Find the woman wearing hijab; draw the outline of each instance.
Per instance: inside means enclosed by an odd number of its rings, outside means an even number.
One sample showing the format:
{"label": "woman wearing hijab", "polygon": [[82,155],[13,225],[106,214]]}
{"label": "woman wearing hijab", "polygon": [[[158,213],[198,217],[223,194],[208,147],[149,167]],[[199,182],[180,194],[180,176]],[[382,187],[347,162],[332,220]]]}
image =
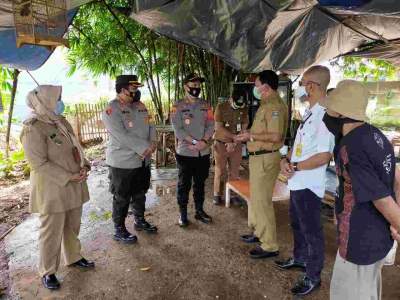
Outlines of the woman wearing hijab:
{"label": "woman wearing hijab", "polygon": [[94,268],[94,263],[86,260],[81,254],[81,245],[78,238],[82,212],[82,205],[90,199],[86,181],[90,165],[85,158],[81,147],[73,132],[72,127],[62,115],[64,107],[61,97],[62,88],[59,86],[41,85],[29,93],[26,101],[31,113],[25,121],[21,136],[21,140],[25,151],[25,155],[31,167],[31,174],[30,213],[39,213],[40,224],[39,245],[40,256],[39,261],[39,271],[44,286],[49,289],[57,289],[61,286],[55,274],[59,266],[61,253],[62,253],[65,264],[85,268]]}

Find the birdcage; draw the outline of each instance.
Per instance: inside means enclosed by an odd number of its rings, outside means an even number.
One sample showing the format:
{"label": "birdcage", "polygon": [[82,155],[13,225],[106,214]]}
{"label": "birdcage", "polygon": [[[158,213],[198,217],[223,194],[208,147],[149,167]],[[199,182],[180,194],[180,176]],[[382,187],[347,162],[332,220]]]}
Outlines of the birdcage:
{"label": "birdcage", "polygon": [[25,44],[41,45],[51,49],[61,45],[69,46],[67,40],[62,37],[67,28],[67,17],[66,0],[13,0],[13,5],[14,21],[16,33],[16,43],[18,48]]}

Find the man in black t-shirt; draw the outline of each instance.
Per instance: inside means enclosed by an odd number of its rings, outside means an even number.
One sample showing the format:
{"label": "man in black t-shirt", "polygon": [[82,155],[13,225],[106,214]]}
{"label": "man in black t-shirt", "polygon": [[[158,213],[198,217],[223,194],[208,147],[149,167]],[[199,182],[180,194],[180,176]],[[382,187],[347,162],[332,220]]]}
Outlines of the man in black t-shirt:
{"label": "man in black t-shirt", "polygon": [[336,212],[339,248],[331,280],[330,295],[330,300],[381,299],[381,270],[385,258],[393,244],[392,236],[397,238],[400,230],[400,207],[396,204],[394,187],[395,177],[395,158],[392,146],[380,130],[371,125],[366,123],[367,118],[365,113],[368,101],[368,93],[361,83],[350,80],[346,80],[339,83],[336,89],[328,96],[327,105],[328,110],[323,120],[329,130],[336,136],[339,143],[335,150],[335,158],[337,173],[339,180],[339,194],[336,200]]}

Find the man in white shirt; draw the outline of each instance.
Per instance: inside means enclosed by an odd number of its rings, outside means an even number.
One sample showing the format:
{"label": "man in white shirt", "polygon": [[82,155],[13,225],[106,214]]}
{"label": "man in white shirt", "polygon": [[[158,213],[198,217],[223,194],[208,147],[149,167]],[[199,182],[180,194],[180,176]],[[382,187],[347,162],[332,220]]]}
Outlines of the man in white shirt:
{"label": "man in white shirt", "polygon": [[324,239],[321,221],[321,201],[325,192],[326,168],[331,158],[334,145],[334,137],[328,130],[322,120],[326,110],[320,103],[325,100],[330,77],[329,69],[322,66],[313,66],[304,73],[300,83],[300,88],[306,96],[309,106],[298,129],[293,147],[286,158],[281,161],[281,173],[288,178],[288,186],[290,190],[290,206],[289,210],[294,239],[293,257],[283,261],[277,261],[276,264],[283,269],[299,268],[305,270],[305,275],[301,277],[291,290],[294,295],[307,295],[320,286],[320,276],[324,261]]}

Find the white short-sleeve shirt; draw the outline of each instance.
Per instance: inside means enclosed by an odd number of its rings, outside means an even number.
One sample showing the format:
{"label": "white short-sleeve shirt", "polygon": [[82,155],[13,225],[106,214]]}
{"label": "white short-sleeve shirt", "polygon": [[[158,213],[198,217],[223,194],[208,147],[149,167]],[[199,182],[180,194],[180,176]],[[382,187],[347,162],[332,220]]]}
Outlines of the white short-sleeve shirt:
{"label": "white short-sleeve shirt", "polygon": [[[299,127],[297,132],[294,145],[292,149],[291,162],[299,162],[304,161],[317,154],[327,152],[332,153],[333,151],[335,141],[333,136],[326,127],[322,120],[325,113],[326,109],[317,103],[310,109],[305,112],[303,119],[303,121]],[[309,189],[321,198],[324,196],[326,184],[326,172],[327,164],[312,170],[305,170],[297,171],[292,178],[288,180],[288,186],[291,191]],[[299,147],[301,151],[295,150]]]}

